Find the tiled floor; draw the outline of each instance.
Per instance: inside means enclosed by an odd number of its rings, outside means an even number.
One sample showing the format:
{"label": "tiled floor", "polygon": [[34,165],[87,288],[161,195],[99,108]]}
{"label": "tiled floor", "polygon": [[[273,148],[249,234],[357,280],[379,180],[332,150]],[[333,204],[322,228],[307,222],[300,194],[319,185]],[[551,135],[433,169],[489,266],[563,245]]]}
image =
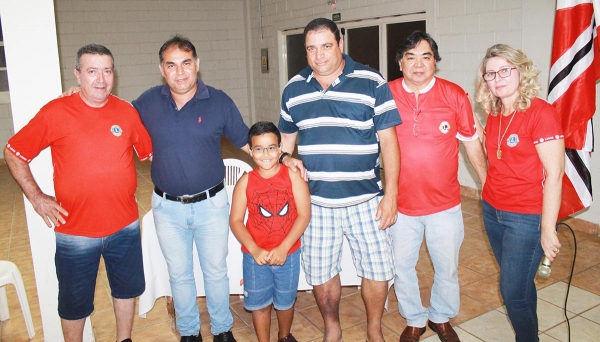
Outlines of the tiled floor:
{"label": "tiled floor", "polygon": [[[493,258],[482,224],[480,202],[475,199],[464,197],[463,202],[463,212],[465,220],[465,240],[460,253],[459,277],[461,286],[461,313],[451,321],[463,341],[512,341],[514,337],[502,305],[498,289],[498,267]],[[13,182],[5,165],[0,165],[0,260],[12,260],[20,269],[24,279],[36,329],[35,341],[44,341],[21,190]],[[567,313],[571,321],[571,341],[599,341],[600,334],[600,238],[577,231],[577,258]],[[559,230],[562,245],[561,256],[552,266],[552,273],[549,279],[537,279],[539,299],[538,312],[540,319],[541,341],[567,341],[567,330],[562,311],[573,250],[573,242],[570,232]],[[173,332],[165,300],[161,298],[145,319],[135,317],[133,336],[133,341],[178,341],[178,336]],[[341,320],[345,341],[365,341],[366,317],[359,289],[355,287],[343,288],[343,298],[341,302]],[[296,314],[292,331],[299,341],[321,341],[323,334],[323,323],[311,292],[300,292],[296,305]],[[98,278],[95,305],[92,321],[96,341],[115,341],[115,323],[105,271],[101,268]],[[7,290],[11,319],[0,323],[1,332],[0,341],[28,341],[27,333],[14,288],[9,285]],[[231,296],[231,307],[234,317],[234,333],[238,341],[256,341],[252,327],[251,314],[243,309],[242,301],[236,296]],[[390,292],[389,308],[383,319],[385,338],[389,341],[396,341],[407,323],[398,313],[393,288]],[[140,216],[149,211],[152,186],[149,175],[149,163],[138,164],[138,195]],[[432,264],[424,247],[417,267],[423,301],[427,306],[433,277]],[[230,145],[224,144],[223,158],[239,158],[249,162],[249,158],[238,151]],[[202,335],[208,338],[210,334],[204,299],[197,298],[202,311]],[[438,341],[437,337],[429,328],[421,341]],[[276,336],[276,323],[274,323],[271,336]]]}

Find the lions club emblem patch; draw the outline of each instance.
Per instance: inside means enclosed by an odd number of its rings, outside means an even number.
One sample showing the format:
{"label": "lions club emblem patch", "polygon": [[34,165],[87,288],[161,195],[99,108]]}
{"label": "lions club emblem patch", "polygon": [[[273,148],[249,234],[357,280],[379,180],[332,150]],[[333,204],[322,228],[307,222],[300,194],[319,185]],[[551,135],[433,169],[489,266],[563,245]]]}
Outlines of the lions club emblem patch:
{"label": "lions club emblem patch", "polygon": [[439,130],[444,134],[447,134],[451,128],[449,123],[447,121],[443,121],[439,126]]}
{"label": "lions club emblem patch", "polygon": [[118,125],[113,125],[111,128],[111,132],[113,135],[118,137],[122,135],[122,130],[120,126]]}
{"label": "lions club emblem patch", "polygon": [[123,132],[123,131],[119,125],[114,125],[110,128],[110,132],[116,137],[120,137]]}
{"label": "lions club emblem patch", "polygon": [[508,137],[507,141],[507,145],[510,147],[514,147],[519,143],[519,139],[518,134],[512,134]]}

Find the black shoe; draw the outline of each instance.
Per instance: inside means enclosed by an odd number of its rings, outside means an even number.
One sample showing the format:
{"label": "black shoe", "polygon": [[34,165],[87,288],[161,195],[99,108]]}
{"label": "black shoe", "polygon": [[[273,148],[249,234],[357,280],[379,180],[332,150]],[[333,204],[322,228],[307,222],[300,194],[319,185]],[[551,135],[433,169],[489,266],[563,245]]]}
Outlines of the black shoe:
{"label": "black shoe", "polygon": [[293,336],[291,333],[290,334],[283,338],[278,340],[278,342],[298,342]]}
{"label": "black shoe", "polygon": [[213,342],[237,342],[233,335],[231,331],[227,331],[214,336]]}
{"label": "black shoe", "polygon": [[131,338],[127,338],[129,339],[122,340],[121,342],[132,342]]}
{"label": "black shoe", "polygon": [[197,336],[181,336],[180,342],[202,342],[202,337],[200,334]]}

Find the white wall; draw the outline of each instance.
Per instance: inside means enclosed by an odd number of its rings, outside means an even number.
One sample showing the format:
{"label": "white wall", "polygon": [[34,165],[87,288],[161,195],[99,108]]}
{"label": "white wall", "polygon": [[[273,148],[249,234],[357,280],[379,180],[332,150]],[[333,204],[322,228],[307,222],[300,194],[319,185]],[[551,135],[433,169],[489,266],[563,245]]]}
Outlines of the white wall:
{"label": "white wall", "polygon": [[149,87],[163,83],[158,67],[159,60],[158,51],[162,44],[174,34],[180,34],[189,38],[195,44],[200,60],[201,77],[207,84],[223,90],[233,99],[247,122],[250,122],[247,69],[246,42],[244,14],[244,4],[242,0],[163,1],[141,0],[113,1],[99,0],[56,0],[57,31],[62,75],[64,89],[77,84],[73,74],[75,54],[78,48],[89,43],[96,43],[106,45],[114,55],[117,72],[116,84],[113,93],[129,101],[133,100]]}
{"label": "white wall", "polygon": [[[235,102],[247,124],[253,121],[251,90],[249,83],[247,47],[245,0],[183,1],[133,0],[119,1],[97,0],[56,0],[54,3],[63,91],[77,84],[73,73],[75,52],[83,45],[90,43],[106,45],[112,52],[115,58],[117,79],[112,93],[131,102],[148,88],[163,83],[158,67],[158,51],[161,45],[175,33],[189,37],[196,47],[200,60],[201,77],[207,84],[225,91]],[[0,104],[0,146],[4,146],[9,137],[14,134],[10,104]],[[30,4],[23,2],[26,7]]]}
{"label": "white wall", "polygon": [[[487,120],[474,101],[475,97],[475,87],[478,77],[477,70],[480,62],[487,48],[496,43],[504,43],[520,49],[522,45],[522,17],[523,10],[521,1],[493,1],[459,0],[448,1],[440,0],[438,6],[439,10],[436,19],[436,28],[438,33],[435,37],[443,60],[438,65],[439,71],[437,76],[448,79],[462,86],[469,94],[478,114],[483,124]],[[462,152],[460,156],[459,179],[462,185],[474,188],[482,189],[474,171],[471,166],[461,145]]]}

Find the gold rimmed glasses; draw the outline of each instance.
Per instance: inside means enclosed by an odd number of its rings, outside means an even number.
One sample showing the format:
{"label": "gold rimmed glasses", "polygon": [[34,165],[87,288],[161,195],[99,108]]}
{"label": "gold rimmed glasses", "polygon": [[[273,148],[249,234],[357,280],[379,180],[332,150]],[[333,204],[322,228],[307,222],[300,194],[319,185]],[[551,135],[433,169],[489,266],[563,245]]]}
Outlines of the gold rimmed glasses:
{"label": "gold rimmed glasses", "polygon": [[277,152],[278,152],[278,146],[276,145],[271,145],[267,147],[264,147],[256,146],[252,148],[252,151],[260,155],[266,152],[270,154]]}

